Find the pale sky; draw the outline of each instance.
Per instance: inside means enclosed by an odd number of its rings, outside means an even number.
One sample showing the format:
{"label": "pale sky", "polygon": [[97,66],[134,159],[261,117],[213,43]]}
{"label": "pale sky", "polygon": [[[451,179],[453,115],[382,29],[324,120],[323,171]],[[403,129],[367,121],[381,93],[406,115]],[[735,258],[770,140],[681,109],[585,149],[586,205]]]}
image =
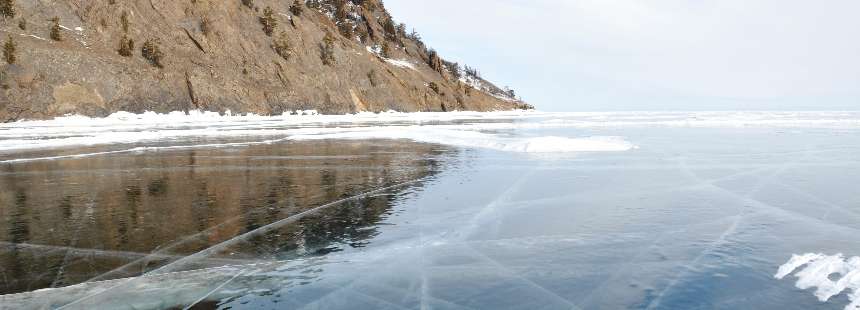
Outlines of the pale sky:
{"label": "pale sky", "polygon": [[527,101],[546,111],[645,110],[860,110],[860,1],[848,0],[516,0],[385,0],[385,5],[398,22],[402,21],[422,34],[424,41],[447,59],[477,67],[486,78],[502,86],[509,85]]}

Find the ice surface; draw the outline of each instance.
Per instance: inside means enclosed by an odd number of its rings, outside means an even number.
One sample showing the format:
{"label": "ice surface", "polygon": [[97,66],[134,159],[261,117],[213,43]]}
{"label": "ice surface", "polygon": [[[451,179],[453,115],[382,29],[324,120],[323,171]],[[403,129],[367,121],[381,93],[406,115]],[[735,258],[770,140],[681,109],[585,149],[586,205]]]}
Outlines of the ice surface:
{"label": "ice surface", "polygon": [[780,267],[775,277],[780,280],[800,269],[795,275],[798,279],[795,285],[801,289],[816,288],[815,295],[820,301],[825,302],[846,290],[851,303],[844,308],[850,310],[860,309],[860,257],[852,257],[846,261],[845,257],[841,254],[829,255],[814,253],[808,253],[801,255],[795,255],[785,264]]}
{"label": "ice surface", "polygon": [[[836,309],[857,303],[857,258],[809,253],[785,261],[791,254],[815,251],[834,253],[860,248],[860,203],[855,188],[860,181],[860,112],[694,112],[554,113],[516,111],[487,113],[363,113],[349,116],[285,115],[272,117],[223,115],[213,113],[119,114],[106,118],[65,117],[57,120],[0,124],[0,141],[17,139],[0,156],[0,227],[0,287],[16,294],[0,296],[0,308],[153,309],[174,307],[328,309]],[[816,298],[787,281],[775,280],[797,275],[799,288],[814,289]],[[574,152],[575,156],[521,155],[542,152]],[[582,150],[623,150],[635,146],[636,151],[591,153]],[[99,136],[116,143],[88,145]]]}

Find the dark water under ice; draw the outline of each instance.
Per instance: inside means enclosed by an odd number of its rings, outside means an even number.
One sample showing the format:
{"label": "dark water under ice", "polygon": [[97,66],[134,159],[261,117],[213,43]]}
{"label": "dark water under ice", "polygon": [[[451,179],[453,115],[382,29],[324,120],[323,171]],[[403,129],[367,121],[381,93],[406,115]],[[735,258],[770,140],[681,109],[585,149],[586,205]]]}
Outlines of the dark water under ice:
{"label": "dark water under ice", "polygon": [[[774,280],[776,269],[794,254],[814,252],[860,255],[860,130],[824,128],[677,128],[655,126],[631,128],[531,128],[526,134],[542,136],[621,136],[639,147],[631,151],[553,154],[518,153],[391,140],[284,141],[270,144],[115,153],[88,157],[0,163],[0,294],[0,308],[137,309],[147,308],[250,309],[841,309],[850,302],[844,293],[822,304],[810,292],[794,288],[794,280]],[[118,146],[94,146],[0,154],[2,159],[112,150]],[[214,142],[189,139],[188,143]]]}

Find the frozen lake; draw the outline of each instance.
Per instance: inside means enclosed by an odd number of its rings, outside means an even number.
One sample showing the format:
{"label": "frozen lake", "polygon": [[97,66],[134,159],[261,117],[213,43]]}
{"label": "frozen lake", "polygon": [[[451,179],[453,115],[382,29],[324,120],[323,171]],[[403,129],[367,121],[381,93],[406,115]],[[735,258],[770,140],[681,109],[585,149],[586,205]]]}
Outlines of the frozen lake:
{"label": "frozen lake", "polygon": [[[860,215],[860,112],[669,112],[577,113],[502,112],[263,117],[247,116],[122,114],[99,120],[78,117],[0,125],[0,295],[1,309],[165,309],[714,309],[844,309],[860,295]],[[792,256],[813,253],[787,264]]]}

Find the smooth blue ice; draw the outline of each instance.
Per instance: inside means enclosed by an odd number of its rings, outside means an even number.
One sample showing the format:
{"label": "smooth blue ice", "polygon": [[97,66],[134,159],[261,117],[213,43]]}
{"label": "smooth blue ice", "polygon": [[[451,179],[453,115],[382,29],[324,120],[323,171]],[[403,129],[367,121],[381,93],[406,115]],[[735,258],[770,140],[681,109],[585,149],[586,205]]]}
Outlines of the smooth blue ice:
{"label": "smooth blue ice", "polygon": [[[739,113],[717,112],[709,114],[662,113],[550,114],[508,117],[473,117],[465,119],[396,123],[400,126],[448,126],[414,129],[409,134],[391,135],[420,144],[430,143],[447,151],[433,155],[435,173],[391,183],[334,199],[313,209],[229,237],[192,254],[175,258],[141,276],[91,282],[0,297],[0,308],[125,309],[201,307],[227,309],[842,309],[851,303],[847,289],[821,302],[811,290],[798,289],[790,275],[781,280],[773,277],[793,255],[807,253],[842,253],[849,258],[860,254],[860,113]],[[385,197],[391,209],[366,228],[375,231],[358,246],[343,240],[333,242],[331,251],[317,255],[271,250],[254,262],[211,265],[207,259],[254,259],[236,251],[253,245],[255,238],[290,229],[307,221],[324,222],[341,213],[365,209],[369,197]],[[624,150],[521,152],[522,148],[487,147],[482,143],[425,141],[419,136],[437,129],[486,134],[502,144],[543,137],[580,138],[603,137],[633,146]],[[170,135],[184,148],[147,151],[146,147],[165,147],[164,141],[143,141],[90,153],[96,158],[132,147],[141,148],[122,156],[155,157],[185,151],[184,146],[226,153],[249,145],[197,143],[193,135]],[[42,150],[13,150],[2,155],[7,175],[23,165],[79,159]],[[325,131],[309,132],[305,123],[303,135],[334,134],[329,138],[346,143],[371,143],[385,139],[385,132],[376,128],[348,132],[372,132],[366,136]],[[289,131],[270,136],[230,137],[229,143],[254,143],[290,147]],[[314,130],[335,127],[316,123]],[[37,162],[16,162],[25,157]],[[383,122],[361,126],[385,126]]]}

